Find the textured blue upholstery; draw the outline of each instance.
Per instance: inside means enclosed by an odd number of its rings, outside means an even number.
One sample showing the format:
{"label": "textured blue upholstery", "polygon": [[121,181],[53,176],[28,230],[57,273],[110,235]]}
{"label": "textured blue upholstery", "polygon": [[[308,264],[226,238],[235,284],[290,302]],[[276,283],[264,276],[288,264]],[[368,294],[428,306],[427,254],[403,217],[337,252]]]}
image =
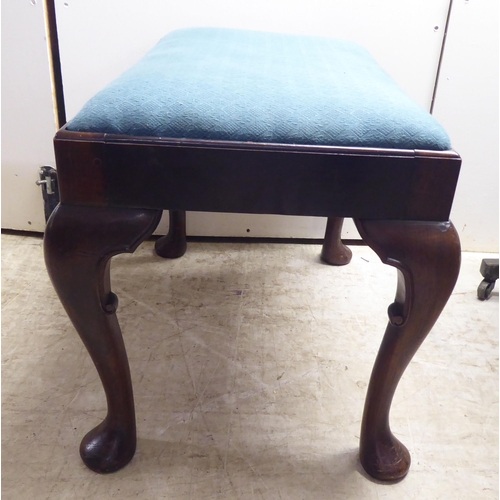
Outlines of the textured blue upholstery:
{"label": "textured blue upholstery", "polygon": [[353,43],[334,39],[214,28],[191,28],[173,32],[166,36],[139,62],[91,99],[68,125],[68,130],[144,136],[244,141],[298,144],[445,150],[450,149],[450,142],[446,133],[431,115],[411,100],[378,65],[365,49]]}

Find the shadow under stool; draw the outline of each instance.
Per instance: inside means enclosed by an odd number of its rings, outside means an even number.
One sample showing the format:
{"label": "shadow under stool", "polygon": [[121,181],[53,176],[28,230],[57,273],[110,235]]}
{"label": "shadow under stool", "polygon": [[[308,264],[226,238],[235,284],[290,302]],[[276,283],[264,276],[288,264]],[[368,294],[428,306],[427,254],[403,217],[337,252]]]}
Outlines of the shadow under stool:
{"label": "shadow under stool", "polygon": [[104,421],[82,438],[80,454],[87,467],[98,472],[114,472],[129,463],[136,449],[136,422],[129,366],[116,314],[117,298],[110,288],[110,261],[114,255],[133,251],[154,232],[164,210],[171,210],[172,224],[183,230],[185,211],[198,211],[315,216],[329,217],[333,224],[352,216],[363,240],[377,253],[383,262],[399,270],[395,300],[388,308],[389,320],[368,386],[360,438],[360,460],[367,473],[380,480],[404,478],[410,466],[410,452],[391,432],[388,418],[392,399],[403,372],[439,316],[454,287],[460,264],[460,240],[449,218],[461,163],[442,127],[403,92],[364,49],[354,43],[325,38],[212,28],[189,28],[170,33],[130,69],[91,99],[54,138],[61,201],[48,222],[44,243],[46,266],[58,295],[97,368],[106,395],[108,411]]}

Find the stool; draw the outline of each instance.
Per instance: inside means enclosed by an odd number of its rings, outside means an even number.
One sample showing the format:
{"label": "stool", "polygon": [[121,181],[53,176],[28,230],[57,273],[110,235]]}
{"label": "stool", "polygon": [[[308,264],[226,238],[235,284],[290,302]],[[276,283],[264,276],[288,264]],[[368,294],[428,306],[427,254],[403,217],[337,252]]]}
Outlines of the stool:
{"label": "stool", "polygon": [[108,408],[106,419],[83,438],[79,451],[85,464],[96,472],[113,472],[130,462],[136,449],[136,426],[129,365],[116,315],[117,299],[110,286],[110,258],[116,254],[133,251],[155,230],[164,209],[181,218],[185,211],[201,211],[314,216],[353,218],[363,239],[385,263],[398,268],[397,295],[388,310],[389,321],[369,384],[360,434],[360,460],[367,473],[380,480],[404,478],[410,465],[409,451],[390,431],[389,412],[393,396],[404,370],[438,318],[453,289],[460,267],[460,242],[449,217],[462,159],[451,148],[448,136],[436,120],[407,97],[364,49],[353,43],[326,38],[209,28],[192,28],[172,32],[134,66],[90,100],[54,138],[61,201],[48,222],[44,243],[47,269],[59,297],[92,358],[104,386]]}

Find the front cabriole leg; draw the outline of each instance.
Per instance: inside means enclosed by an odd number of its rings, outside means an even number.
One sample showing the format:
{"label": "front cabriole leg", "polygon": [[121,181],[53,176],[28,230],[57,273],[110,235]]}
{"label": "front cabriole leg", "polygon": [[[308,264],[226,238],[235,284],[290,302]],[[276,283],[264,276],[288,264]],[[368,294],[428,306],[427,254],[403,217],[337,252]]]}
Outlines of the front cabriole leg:
{"label": "front cabriole leg", "polygon": [[389,308],[389,322],[372,373],[365,404],[360,440],[360,460],[367,473],[379,480],[393,480],[402,478],[407,474],[410,464],[410,454],[404,445],[392,434],[389,424],[389,411],[395,390],[405,369],[438,318],[452,292],[459,272],[460,262],[460,241],[452,222],[381,221],[371,220],[356,220],[356,225],[363,239],[379,256],[383,262],[398,268],[398,284],[395,302]]}
{"label": "front cabriole leg", "polygon": [[89,432],[81,441],[80,454],[85,464],[94,471],[104,473],[116,471],[126,465],[133,457],[136,445],[135,414],[129,366],[120,328],[116,317],[117,297],[110,290],[110,260],[113,255],[126,252],[133,252],[155,229],[161,217],[161,211],[136,209],[104,208],[64,205],[59,205],[49,219],[44,240],[45,261],[50,278],[67,313],[85,345],[97,369],[105,391],[108,409],[107,415],[103,422]]}

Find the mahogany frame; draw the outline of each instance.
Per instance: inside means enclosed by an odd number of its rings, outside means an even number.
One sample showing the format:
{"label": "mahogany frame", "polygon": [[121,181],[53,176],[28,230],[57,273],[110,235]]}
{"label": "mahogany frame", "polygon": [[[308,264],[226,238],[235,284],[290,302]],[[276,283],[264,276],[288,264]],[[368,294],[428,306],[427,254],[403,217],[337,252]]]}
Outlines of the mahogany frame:
{"label": "mahogany frame", "polygon": [[[384,262],[397,268],[400,276],[394,303],[389,306],[389,321],[368,389],[361,432],[360,461],[370,475],[383,481],[404,478],[410,466],[410,453],[392,434],[389,424],[390,405],[399,380],[409,362],[437,319],[453,289],[460,267],[460,245],[458,236],[449,218],[461,164],[460,156],[454,151],[429,151],[249,143],[141,137],[72,132],[63,127],[54,138],[61,202],[49,221],[45,237],[45,255],[49,274],[61,300],[91,356],[102,380],[108,403],[108,413],[104,421],[83,438],[80,453],[87,466],[98,472],[111,472],[125,466],[134,456],[136,441],[135,413],[128,362],[115,312],[117,301],[110,287],[110,260],[113,255],[132,251],[154,231],[164,209],[174,211],[201,211],[319,216],[332,218],[353,217],[364,241],[371,246]],[[338,226],[330,225],[330,231],[339,231]]]}

